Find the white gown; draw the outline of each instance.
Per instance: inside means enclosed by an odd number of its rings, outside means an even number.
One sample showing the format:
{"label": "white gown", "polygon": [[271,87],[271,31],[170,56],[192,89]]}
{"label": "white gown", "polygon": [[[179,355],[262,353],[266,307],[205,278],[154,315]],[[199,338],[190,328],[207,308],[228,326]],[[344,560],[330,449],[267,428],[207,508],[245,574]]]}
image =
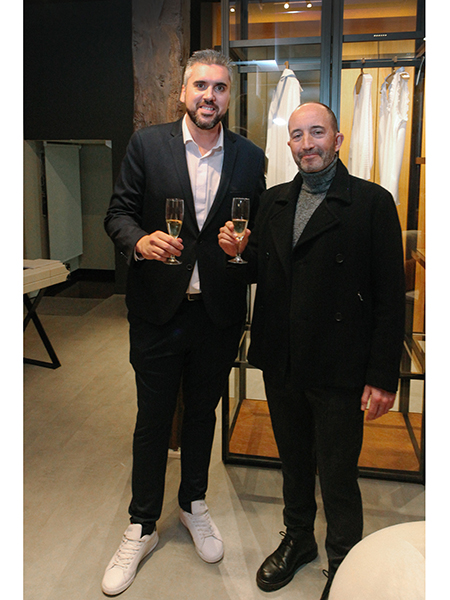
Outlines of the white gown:
{"label": "white gown", "polygon": [[381,95],[379,121],[379,158],[380,184],[392,193],[396,204],[399,204],[399,181],[405,143],[406,125],[408,120],[409,100],[409,93],[407,81],[400,74],[406,70],[402,66],[396,72],[389,86],[385,80],[381,88]]}
{"label": "white gown", "polygon": [[350,174],[364,179],[369,180],[372,166],[373,166],[373,132],[372,109],[372,99],[371,92],[373,77],[365,72],[362,76],[362,84],[358,95],[356,91],[356,84],[353,91],[354,105],[353,119],[348,162],[348,169]]}
{"label": "white gown", "polygon": [[289,139],[288,128],[288,120],[293,111],[300,105],[302,88],[293,71],[285,68],[275,90],[269,109],[268,119],[266,148],[265,153],[268,159],[268,168],[266,178],[267,189],[274,185],[292,180],[298,172],[298,168],[292,157],[291,151],[287,143]]}

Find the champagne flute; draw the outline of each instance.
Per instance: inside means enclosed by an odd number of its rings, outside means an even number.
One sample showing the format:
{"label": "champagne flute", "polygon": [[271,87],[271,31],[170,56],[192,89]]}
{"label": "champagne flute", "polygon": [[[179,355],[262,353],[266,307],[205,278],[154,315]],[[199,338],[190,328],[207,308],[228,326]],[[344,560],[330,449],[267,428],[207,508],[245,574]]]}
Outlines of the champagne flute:
{"label": "champagne flute", "polygon": [[243,260],[240,253],[240,243],[244,237],[249,218],[250,208],[250,198],[233,198],[232,203],[232,220],[234,227],[234,233],[235,237],[238,242],[237,249],[237,253],[235,258],[229,260],[230,263],[245,264],[248,262]]}
{"label": "champagne flute", "polygon": [[[166,201],[166,221],[169,235],[173,238],[177,239],[181,229],[184,215],[184,203],[183,199],[175,198],[168,198]],[[165,262],[165,264],[174,265],[183,264],[172,254]]]}

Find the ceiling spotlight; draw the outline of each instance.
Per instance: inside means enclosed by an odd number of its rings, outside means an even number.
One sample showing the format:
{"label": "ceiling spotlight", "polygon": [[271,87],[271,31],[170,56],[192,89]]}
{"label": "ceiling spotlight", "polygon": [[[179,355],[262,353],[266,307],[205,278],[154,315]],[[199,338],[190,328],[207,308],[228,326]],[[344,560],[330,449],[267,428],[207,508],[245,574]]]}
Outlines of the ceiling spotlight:
{"label": "ceiling spotlight", "polygon": [[312,8],[313,4],[312,6],[312,2],[308,2],[307,1],[306,6],[308,9]]}
{"label": "ceiling spotlight", "polygon": [[289,3],[285,3],[284,6],[285,9],[289,9],[290,6]]}
{"label": "ceiling spotlight", "polygon": [[230,12],[234,13],[235,12],[235,8],[233,7],[231,7],[230,10]]}

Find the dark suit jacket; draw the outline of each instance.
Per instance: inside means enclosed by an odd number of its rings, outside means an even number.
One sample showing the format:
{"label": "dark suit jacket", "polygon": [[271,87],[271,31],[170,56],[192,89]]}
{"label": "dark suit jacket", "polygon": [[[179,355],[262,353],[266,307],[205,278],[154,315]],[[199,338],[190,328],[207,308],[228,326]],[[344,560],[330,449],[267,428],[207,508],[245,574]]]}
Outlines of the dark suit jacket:
{"label": "dark suit jacket", "polygon": [[[202,230],[198,229],[182,134],[182,120],[173,123],[153,126],[139,130],[131,137],[105,220],[106,231],[120,250],[129,260],[126,301],[130,312],[155,324],[164,324],[172,318],[185,296],[196,259],[198,263],[202,293],[207,312],[218,327],[226,327],[244,318],[246,310],[246,288],[245,273],[239,265],[230,265],[218,244],[219,229],[231,216],[231,202],[233,196],[251,197],[251,222],[257,212],[260,195],[265,188],[263,151],[248,140],[224,129],[224,160],[220,184],[213,204]],[[169,197],[183,198],[185,202],[185,216],[180,235],[183,241],[184,249],[181,256],[182,266],[168,266],[156,260],[134,261],[133,256],[134,246],[140,238],[157,230],[167,231],[165,219],[165,200]]]}
{"label": "dark suit jacket", "polygon": [[300,173],[292,182],[273,187],[263,194],[256,224],[245,255],[258,270],[252,275],[258,282],[253,318],[249,361],[256,366],[282,376],[289,368],[294,370],[303,387],[358,387],[367,384],[389,391],[397,389],[404,330],[405,290],[401,231],[395,205],[389,192],[377,185],[349,175],[342,162],[338,161],[337,172],[325,199],[312,216],[294,249],[292,245],[294,212],[302,182]]}

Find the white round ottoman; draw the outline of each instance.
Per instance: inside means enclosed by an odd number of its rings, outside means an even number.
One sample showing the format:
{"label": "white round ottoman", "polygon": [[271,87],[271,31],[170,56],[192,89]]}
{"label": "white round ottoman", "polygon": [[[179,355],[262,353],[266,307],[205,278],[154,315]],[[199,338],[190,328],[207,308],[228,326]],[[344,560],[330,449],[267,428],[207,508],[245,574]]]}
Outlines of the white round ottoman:
{"label": "white round ottoman", "polygon": [[385,528],[366,537],[351,550],[340,566],[334,578],[328,600],[425,600],[425,521],[400,524]]}

